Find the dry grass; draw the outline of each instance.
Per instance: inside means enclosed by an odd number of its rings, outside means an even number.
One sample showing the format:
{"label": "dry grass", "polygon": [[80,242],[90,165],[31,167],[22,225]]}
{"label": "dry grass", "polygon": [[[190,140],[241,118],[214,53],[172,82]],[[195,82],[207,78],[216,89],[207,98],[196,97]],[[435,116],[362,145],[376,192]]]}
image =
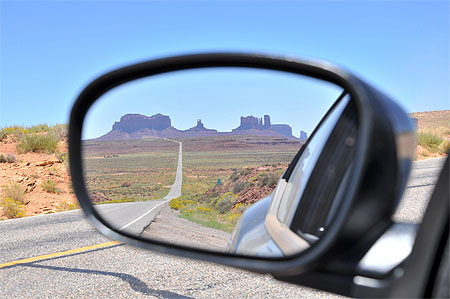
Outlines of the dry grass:
{"label": "dry grass", "polygon": [[62,192],[61,191],[58,187],[57,189],[57,183],[54,181],[50,179],[50,180],[43,181],[41,185],[44,191],[45,191],[49,193],[53,193],[57,194]]}
{"label": "dry grass", "polygon": [[449,150],[450,130],[450,110],[443,110],[441,111],[431,111],[412,113],[408,116],[418,119],[417,138],[418,144],[416,152],[416,159],[423,159],[442,156]]}
{"label": "dry grass", "polygon": [[20,218],[25,216],[25,212],[26,210],[25,206],[21,203],[11,198],[6,198],[2,200],[0,204],[3,210],[3,214],[8,218],[10,219],[15,218]]}
{"label": "dry grass", "polygon": [[12,183],[2,186],[2,193],[4,198],[9,198],[20,203],[25,203],[25,189],[20,185],[16,183]]}
{"label": "dry grass", "polygon": [[48,153],[54,153],[57,149],[59,139],[56,135],[50,134],[43,135],[31,134],[25,134],[21,139],[17,146],[18,151],[21,153],[33,152]]}

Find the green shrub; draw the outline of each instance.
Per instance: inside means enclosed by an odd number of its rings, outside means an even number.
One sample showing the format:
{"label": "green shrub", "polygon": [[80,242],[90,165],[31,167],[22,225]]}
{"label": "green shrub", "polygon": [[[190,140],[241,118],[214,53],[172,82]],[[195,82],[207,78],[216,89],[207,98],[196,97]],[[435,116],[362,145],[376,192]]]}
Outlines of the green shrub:
{"label": "green shrub", "polygon": [[58,140],[62,140],[67,137],[68,133],[67,125],[63,124],[58,124],[50,128],[49,133],[51,135],[55,136]]}
{"label": "green shrub", "polygon": [[450,147],[450,140],[448,139],[444,139],[446,140],[443,140],[439,146],[439,148],[442,152],[443,153],[447,153],[449,151]]}
{"label": "green shrub", "polygon": [[223,214],[230,210],[233,206],[236,201],[236,196],[232,194],[229,192],[228,192],[223,195],[220,198],[217,202],[215,206],[217,210],[218,210],[220,214]]}
{"label": "green shrub", "polygon": [[41,135],[31,134],[27,134],[22,137],[19,144],[17,146],[18,150],[22,153],[33,152],[38,152],[53,153],[57,150],[58,139],[55,135],[51,134]]}
{"label": "green shrub", "polygon": [[78,209],[80,208],[78,203],[76,202],[62,202],[58,204],[57,203],[56,209],[58,212],[67,211]]}
{"label": "green shrub", "polygon": [[181,210],[181,209],[185,208],[185,207],[182,202],[182,201],[179,196],[178,198],[177,198],[172,199],[169,203],[169,206],[173,209],[177,210]]}
{"label": "green shrub", "polygon": [[55,154],[55,155],[59,162],[63,163],[67,161],[68,159],[68,154],[67,152],[63,152],[63,153],[57,151]]}
{"label": "green shrub", "polygon": [[39,124],[34,126],[28,127],[27,126],[26,130],[31,133],[46,132],[47,132],[51,129],[50,128],[47,124]]}
{"label": "green shrub", "polygon": [[3,196],[3,197],[8,198],[9,198],[20,203],[25,203],[25,189],[20,185],[16,183],[12,183],[2,186]]}
{"label": "green shrub", "polygon": [[230,179],[234,182],[238,180],[240,176],[239,173],[235,172],[231,174]]}
{"label": "green shrub", "polygon": [[1,205],[3,209],[3,212],[7,218],[11,219],[12,218],[17,218],[24,217],[26,209],[24,205],[21,203],[11,198],[6,198],[1,201]]}
{"label": "green shrub", "polygon": [[50,175],[54,175],[59,173],[59,172],[58,168],[54,167],[50,167],[48,170],[48,172]]}
{"label": "green shrub", "polygon": [[213,192],[202,194],[204,195],[199,196],[198,201],[201,203],[209,203],[215,205],[216,201],[217,203],[217,198],[219,197],[219,193],[217,191],[213,191]]}
{"label": "green shrub", "polygon": [[418,140],[418,144],[425,147],[434,148],[438,148],[438,147],[443,141],[444,140],[440,137],[434,134],[425,132],[419,132],[417,138]]}
{"label": "green shrub", "polygon": [[267,183],[267,186],[270,188],[274,187],[277,184],[278,180],[277,176],[276,176],[272,174],[269,177],[269,179]]}
{"label": "green shrub", "polygon": [[131,183],[127,182],[125,182],[120,186],[123,187],[131,187]]}
{"label": "green shrub", "polygon": [[16,161],[16,157],[12,154],[7,154],[6,157],[2,154],[0,154],[0,163],[15,163]]}
{"label": "green shrub", "polygon": [[9,163],[15,163],[16,161],[16,157],[12,154],[7,154],[6,158],[6,162]]}
{"label": "green shrub", "polygon": [[249,187],[253,185],[251,182],[246,182],[242,181],[240,182],[236,182],[233,186],[232,192],[235,194],[236,194]]}
{"label": "green shrub", "polygon": [[2,132],[6,134],[7,135],[19,135],[29,132],[22,126],[12,126],[10,127],[2,128],[0,132]]}
{"label": "green shrub", "polygon": [[250,206],[250,204],[240,203],[239,203],[234,206],[233,210],[235,213],[242,214],[245,210],[246,208]]}
{"label": "green shrub", "polygon": [[273,174],[269,173],[270,174],[262,174],[259,179],[258,182],[258,186],[262,187],[267,186],[270,188],[272,188],[277,182],[277,176]]}
{"label": "green shrub", "polygon": [[48,192],[49,193],[61,193],[62,191],[56,187],[57,185],[57,183],[55,181],[51,180],[45,180],[47,181],[43,181],[41,185],[44,191]]}
{"label": "green shrub", "polygon": [[246,168],[244,169],[239,172],[241,176],[245,176],[250,174],[251,173],[251,169],[250,168]]}
{"label": "green shrub", "polygon": [[1,131],[0,132],[0,141],[2,141],[6,139],[7,138],[7,134],[5,132]]}

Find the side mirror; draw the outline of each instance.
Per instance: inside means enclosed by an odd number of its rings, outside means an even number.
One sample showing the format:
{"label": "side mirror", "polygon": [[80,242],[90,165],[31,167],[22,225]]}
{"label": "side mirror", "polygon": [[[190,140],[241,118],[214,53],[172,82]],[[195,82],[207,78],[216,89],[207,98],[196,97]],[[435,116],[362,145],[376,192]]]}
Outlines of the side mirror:
{"label": "side mirror", "polygon": [[[85,213],[99,231],[114,239],[151,250],[233,266],[277,276],[296,275],[306,272],[319,262],[332,261],[339,255],[359,259],[392,224],[391,217],[403,192],[413,159],[415,140],[413,127],[407,115],[391,100],[367,84],[345,71],[328,63],[262,55],[217,53],[171,57],[128,66],[108,73],[93,81],[79,96],[72,109],[69,128],[70,169],[75,192]],[[316,127],[310,137],[292,132],[311,126],[311,119],[316,119]],[[244,195],[247,182],[265,192]],[[353,262],[335,266],[341,270],[354,271]],[[199,118],[196,126],[189,128],[189,122]],[[257,117],[251,115],[252,108]]]}

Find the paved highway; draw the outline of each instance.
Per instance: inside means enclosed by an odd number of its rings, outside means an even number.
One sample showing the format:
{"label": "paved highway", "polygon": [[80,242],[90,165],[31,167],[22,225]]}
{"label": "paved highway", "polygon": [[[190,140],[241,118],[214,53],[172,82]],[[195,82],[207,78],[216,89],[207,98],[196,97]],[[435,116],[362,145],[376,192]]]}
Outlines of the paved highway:
{"label": "paved highway", "polygon": [[182,179],[182,142],[177,141],[164,138],[166,141],[175,142],[179,144],[179,151],[175,181],[167,195],[162,200],[155,200],[140,202],[135,202],[121,203],[97,205],[96,208],[100,215],[114,227],[132,234],[138,235],[142,233],[145,227],[152,222],[153,218],[158,214],[160,210],[168,201],[181,195]]}
{"label": "paved highway", "polygon": [[[329,298],[338,296],[276,281],[269,276],[259,275],[217,265],[148,252],[122,244],[113,243],[92,228],[79,210],[61,213],[10,220],[0,221],[0,298],[46,298],[50,297],[81,298],[111,297],[154,298]],[[414,168],[405,197],[406,203],[400,207],[396,217],[410,221],[417,221],[420,217],[436,181],[442,159],[414,162]]]}

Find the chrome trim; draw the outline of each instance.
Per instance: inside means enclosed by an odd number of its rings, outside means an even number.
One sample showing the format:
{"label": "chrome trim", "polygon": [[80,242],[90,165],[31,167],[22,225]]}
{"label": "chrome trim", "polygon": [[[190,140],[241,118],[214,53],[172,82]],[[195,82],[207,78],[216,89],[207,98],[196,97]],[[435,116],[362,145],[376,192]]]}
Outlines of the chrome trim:
{"label": "chrome trim", "polygon": [[396,267],[408,257],[411,253],[414,243],[418,227],[418,224],[395,223],[381,236],[360,261],[358,265],[358,270],[373,273],[380,275],[387,273]]}
{"label": "chrome trim", "polygon": [[280,202],[286,188],[287,183],[284,179],[280,179],[274,192],[272,201],[265,219],[265,224],[266,230],[285,256],[297,254],[309,248],[310,244],[295,233],[285,224],[280,222],[277,217],[277,213]]}

